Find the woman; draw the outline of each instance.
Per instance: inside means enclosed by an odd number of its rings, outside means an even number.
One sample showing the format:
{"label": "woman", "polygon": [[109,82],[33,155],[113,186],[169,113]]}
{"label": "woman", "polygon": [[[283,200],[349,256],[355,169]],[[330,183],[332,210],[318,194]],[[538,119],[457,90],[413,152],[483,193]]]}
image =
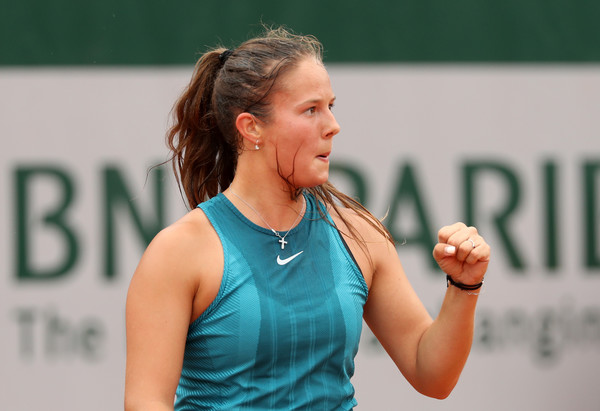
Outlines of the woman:
{"label": "woman", "polygon": [[327,180],[333,138],[340,130],[331,110],[335,99],[322,58],[321,45],[312,37],[296,36],[278,28],[233,50],[216,49],[207,53],[198,60],[192,80],[175,107],[174,124],[168,136],[176,174],[191,207],[199,206],[157,235],[144,254],[132,280],[127,300],[127,366],[125,403],[127,410],[268,409],[351,409],[357,404],[351,382],[363,318],[408,381],[421,393],[441,399],[449,395],[458,379],[470,351],[477,294],[489,262],[490,248],[474,228],[459,223],[440,229],[433,255],[449,279],[445,299],[437,318],[432,320],[408,282],[388,230],[362,206],[333,187]]}

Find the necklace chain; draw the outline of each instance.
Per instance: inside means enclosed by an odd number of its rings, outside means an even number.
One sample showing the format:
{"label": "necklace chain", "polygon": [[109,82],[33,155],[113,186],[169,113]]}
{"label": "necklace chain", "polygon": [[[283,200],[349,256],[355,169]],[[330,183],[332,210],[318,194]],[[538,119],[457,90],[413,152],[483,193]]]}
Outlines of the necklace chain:
{"label": "necklace chain", "polygon": [[279,232],[272,228],[272,227],[265,219],[253,206],[248,203],[241,197],[230,188],[229,189],[233,195],[237,197],[240,200],[247,206],[255,212],[268,227],[279,239],[278,241],[281,245],[281,249],[283,250],[288,242],[284,239],[296,225],[298,221],[299,221],[305,210],[306,205],[306,201],[304,201],[302,209],[298,215],[296,219],[292,225],[282,237]]}

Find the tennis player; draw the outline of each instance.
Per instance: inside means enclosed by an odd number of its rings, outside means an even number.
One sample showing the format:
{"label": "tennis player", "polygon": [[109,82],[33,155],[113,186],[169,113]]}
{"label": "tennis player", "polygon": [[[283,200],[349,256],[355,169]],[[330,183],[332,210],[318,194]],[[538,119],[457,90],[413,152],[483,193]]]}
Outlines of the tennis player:
{"label": "tennis player", "polygon": [[231,50],[220,48],[207,52],[198,60],[191,81],[174,108],[174,123],[168,135],[174,168],[191,211],[158,234],[146,250],[131,281],[127,301],[127,354],[125,408],[129,411],[190,410],[349,410],[358,405],[351,379],[364,320],[409,383],[423,395],[445,399],[456,385],[471,348],[476,303],[490,257],[490,247],[475,229],[458,222],[440,229],[433,256],[447,276],[446,296],[436,319],[431,318],[408,281],[388,229],[359,203],[336,189],[328,180],[333,138],[341,131],[332,111],[336,98],[322,60],[322,46],[314,37],[295,35],[283,29],[274,29]]}

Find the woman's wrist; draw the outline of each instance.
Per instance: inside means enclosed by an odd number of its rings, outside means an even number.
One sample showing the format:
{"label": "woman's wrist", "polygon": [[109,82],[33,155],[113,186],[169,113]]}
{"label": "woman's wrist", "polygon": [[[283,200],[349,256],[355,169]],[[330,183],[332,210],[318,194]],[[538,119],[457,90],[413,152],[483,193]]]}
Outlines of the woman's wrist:
{"label": "woman's wrist", "polygon": [[455,281],[450,275],[446,275],[446,279],[447,287],[450,287],[450,285],[459,289],[466,292],[471,295],[480,295],[480,290],[484,283],[483,278],[482,281],[476,284],[466,284],[459,282]]}

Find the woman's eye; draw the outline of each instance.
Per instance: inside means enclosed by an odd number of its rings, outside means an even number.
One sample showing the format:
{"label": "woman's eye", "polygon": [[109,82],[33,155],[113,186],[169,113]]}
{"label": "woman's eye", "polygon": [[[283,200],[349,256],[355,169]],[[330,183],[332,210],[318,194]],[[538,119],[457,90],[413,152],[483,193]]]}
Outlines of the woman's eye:
{"label": "woman's eye", "polygon": [[334,104],[332,103],[333,104],[329,104],[329,109],[330,111],[333,110]]}
{"label": "woman's eye", "polygon": [[310,114],[314,114],[316,111],[316,107],[311,107],[306,111]]}

